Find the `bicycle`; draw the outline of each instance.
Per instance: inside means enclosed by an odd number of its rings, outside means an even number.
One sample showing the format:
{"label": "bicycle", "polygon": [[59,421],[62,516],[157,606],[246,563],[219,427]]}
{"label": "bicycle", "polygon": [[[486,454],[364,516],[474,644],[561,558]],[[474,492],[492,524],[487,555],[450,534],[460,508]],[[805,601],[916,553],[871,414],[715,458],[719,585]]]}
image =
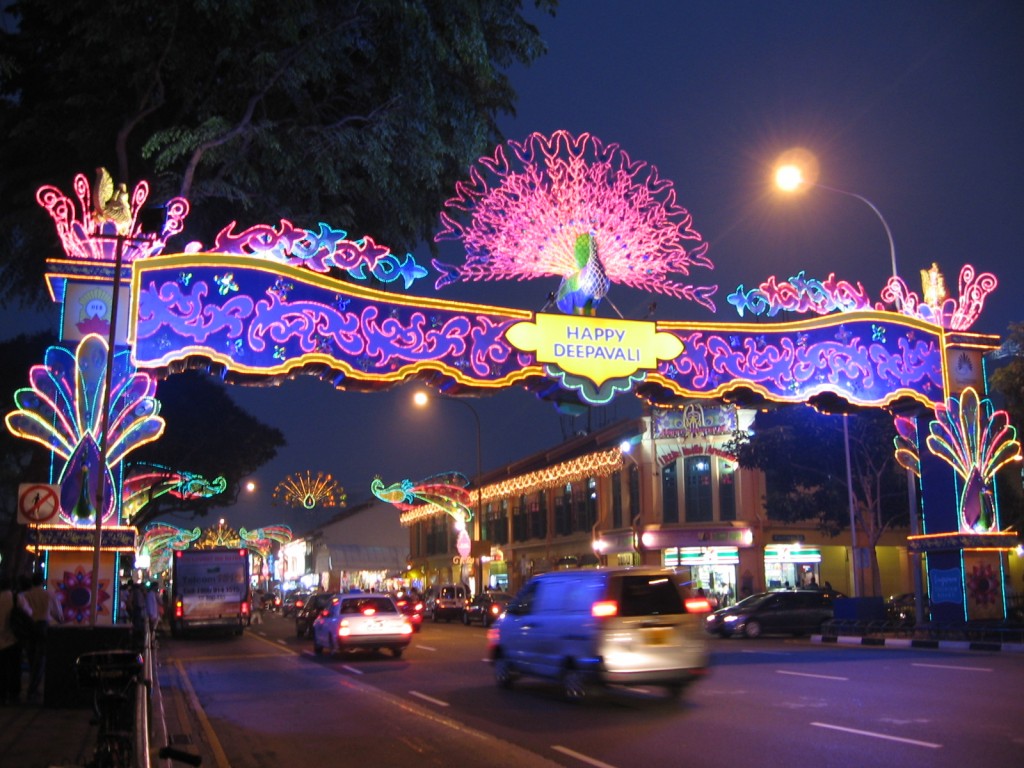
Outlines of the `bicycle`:
{"label": "bicycle", "polygon": [[80,687],[93,690],[93,705],[98,727],[96,750],[88,768],[131,768],[134,764],[135,730],[134,716],[135,694],[144,665],[143,656],[135,651],[113,650],[91,652],[80,655],[75,662],[76,677]]}

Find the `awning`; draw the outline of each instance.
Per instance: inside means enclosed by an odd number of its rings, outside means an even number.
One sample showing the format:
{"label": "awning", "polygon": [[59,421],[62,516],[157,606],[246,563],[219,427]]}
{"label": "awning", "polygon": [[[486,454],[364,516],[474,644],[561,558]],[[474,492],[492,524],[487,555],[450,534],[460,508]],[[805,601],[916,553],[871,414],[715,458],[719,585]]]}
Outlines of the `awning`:
{"label": "awning", "polygon": [[330,571],[405,571],[407,548],[394,546],[338,545],[329,545],[318,552],[315,568],[317,572]]}

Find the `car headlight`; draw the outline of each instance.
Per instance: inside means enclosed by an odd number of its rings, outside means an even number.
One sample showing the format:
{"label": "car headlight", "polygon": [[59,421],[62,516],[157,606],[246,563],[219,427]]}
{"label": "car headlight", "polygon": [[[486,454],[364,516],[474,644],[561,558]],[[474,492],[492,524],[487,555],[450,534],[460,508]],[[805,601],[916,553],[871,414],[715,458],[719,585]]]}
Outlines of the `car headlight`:
{"label": "car headlight", "polygon": [[727,623],[733,623],[740,620],[742,617],[739,615],[728,615],[724,617],[723,621]]}

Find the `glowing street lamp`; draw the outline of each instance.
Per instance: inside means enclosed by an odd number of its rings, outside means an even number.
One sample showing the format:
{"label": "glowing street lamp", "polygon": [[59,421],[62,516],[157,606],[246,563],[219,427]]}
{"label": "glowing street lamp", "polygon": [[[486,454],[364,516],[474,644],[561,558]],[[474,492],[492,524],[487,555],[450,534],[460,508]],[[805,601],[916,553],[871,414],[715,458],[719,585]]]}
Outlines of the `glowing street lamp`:
{"label": "glowing street lamp", "polygon": [[[476,489],[476,526],[478,531],[481,524],[482,504],[481,480],[482,474],[482,431],[480,417],[474,406],[462,399],[439,395],[438,398],[449,402],[458,403],[468,408],[473,415],[476,429],[476,475],[474,482]],[[425,407],[430,401],[430,396],[425,392],[421,390],[414,393],[413,402],[418,407]],[[479,576],[482,581],[482,568]]]}
{"label": "glowing street lamp", "polygon": [[774,174],[774,183],[779,190],[789,193],[801,192],[811,187],[822,189],[857,199],[869,207],[881,222],[888,240],[892,273],[892,277],[898,277],[894,240],[889,226],[879,209],[868,199],[861,195],[841,189],[818,183],[818,163],[813,154],[802,148],[786,151],[778,160]]}

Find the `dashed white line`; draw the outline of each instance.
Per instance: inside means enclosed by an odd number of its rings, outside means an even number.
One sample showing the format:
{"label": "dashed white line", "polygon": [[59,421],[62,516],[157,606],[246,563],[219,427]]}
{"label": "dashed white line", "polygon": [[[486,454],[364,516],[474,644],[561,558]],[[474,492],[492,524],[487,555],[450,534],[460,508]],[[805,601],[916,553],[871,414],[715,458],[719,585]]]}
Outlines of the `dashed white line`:
{"label": "dashed white line", "polygon": [[415,648],[430,651],[437,651],[436,647],[429,646],[418,644],[416,644]]}
{"label": "dashed white line", "polygon": [[848,677],[798,672],[782,670],[776,670],[776,674],[822,679],[841,681],[848,681]]}
{"label": "dashed white line", "polygon": [[811,722],[812,726],[863,736],[897,742],[934,749],[942,748],[941,744],[888,735],[876,732],[867,731],[819,722]]}
{"label": "dashed white line", "polygon": [[414,690],[409,690],[410,695],[414,696],[439,706],[446,707],[450,706],[449,703]]}
{"label": "dashed white line", "polygon": [[989,672],[993,672],[992,668],[977,667],[971,666],[948,665],[940,664],[918,663],[912,663],[912,666],[919,667],[955,670],[966,671]]}
{"label": "dashed white line", "polygon": [[551,745],[553,750],[569,756],[596,768],[616,768],[612,765],[559,745]]}
{"label": "dashed white line", "polygon": [[350,665],[342,665],[341,668],[354,674],[359,675],[364,675],[363,671],[357,668]]}

